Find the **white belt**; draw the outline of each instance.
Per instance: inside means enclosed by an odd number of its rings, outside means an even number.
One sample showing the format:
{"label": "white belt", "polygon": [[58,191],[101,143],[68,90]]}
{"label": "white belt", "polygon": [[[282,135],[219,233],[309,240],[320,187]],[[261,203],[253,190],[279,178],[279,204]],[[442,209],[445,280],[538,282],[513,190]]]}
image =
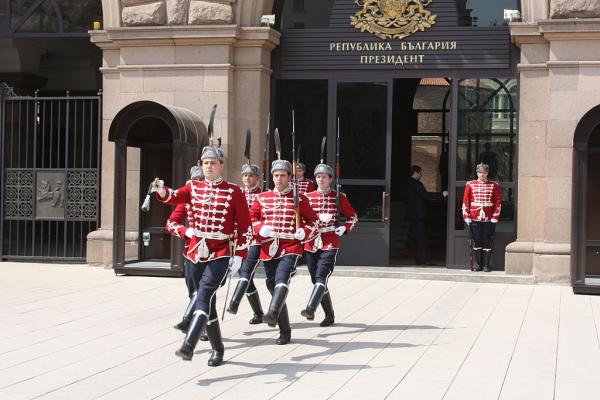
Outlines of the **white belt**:
{"label": "white belt", "polygon": [[320,233],[331,232],[335,231],[336,228],[333,224],[332,226],[328,226],[323,228],[320,228],[319,231]]}
{"label": "white belt", "polygon": [[194,236],[206,239],[219,240],[227,240],[231,238],[231,235],[229,235],[219,232],[205,232],[194,229]]}
{"label": "white belt", "polygon": [[490,202],[482,203],[472,202],[471,204],[472,206],[483,207],[489,207],[494,206],[494,203],[488,203]]}
{"label": "white belt", "polygon": [[294,234],[284,233],[274,233],[272,237],[274,238],[283,239],[287,239],[294,240],[295,238]]}

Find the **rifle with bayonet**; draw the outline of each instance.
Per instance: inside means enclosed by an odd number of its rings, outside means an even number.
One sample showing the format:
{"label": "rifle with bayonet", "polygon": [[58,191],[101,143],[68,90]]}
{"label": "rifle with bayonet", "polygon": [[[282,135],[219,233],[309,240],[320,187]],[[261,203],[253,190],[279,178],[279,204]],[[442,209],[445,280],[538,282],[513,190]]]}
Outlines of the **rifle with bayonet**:
{"label": "rifle with bayonet", "polygon": [[268,161],[270,142],[270,115],[269,113],[267,124],[266,140],[265,145],[263,158],[262,165],[263,181],[262,190],[267,192],[268,188]]}
{"label": "rifle with bayonet", "polygon": [[340,198],[340,191],[341,187],[340,180],[341,169],[340,164],[340,119],[338,115],[337,122],[336,143],[335,176],[335,188],[336,192],[335,196],[336,214],[336,219],[335,226],[337,227],[341,226]]}
{"label": "rifle with bayonet", "polygon": [[292,140],[292,182],[293,196],[295,216],[296,225],[296,229],[301,228],[301,224],[299,204],[299,194],[296,175],[297,169],[297,159],[295,137],[295,114],[293,109],[292,112],[292,134],[291,132]]}

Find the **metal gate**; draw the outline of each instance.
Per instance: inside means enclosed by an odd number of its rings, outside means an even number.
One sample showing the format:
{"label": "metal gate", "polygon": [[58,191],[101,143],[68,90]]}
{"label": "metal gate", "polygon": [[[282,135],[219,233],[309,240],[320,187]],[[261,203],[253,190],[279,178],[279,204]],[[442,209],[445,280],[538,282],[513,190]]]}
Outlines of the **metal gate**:
{"label": "metal gate", "polygon": [[2,194],[1,208],[0,251],[2,259],[19,259],[80,262],[85,260],[87,235],[99,227],[100,177],[101,104],[100,96],[75,97],[68,94],[63,97],[29,97],[15,96],[5,90],[0,96],[0,124],[2,164],[1,182]]}

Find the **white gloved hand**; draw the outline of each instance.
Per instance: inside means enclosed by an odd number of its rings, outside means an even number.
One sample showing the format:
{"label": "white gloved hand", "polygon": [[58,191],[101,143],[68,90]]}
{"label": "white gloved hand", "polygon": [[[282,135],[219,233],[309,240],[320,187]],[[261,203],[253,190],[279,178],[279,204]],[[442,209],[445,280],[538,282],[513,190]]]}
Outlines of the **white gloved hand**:
{"label": "white gloved hand", "polygon": [[304,239],[306,234],[305,233],[304,229],[300,228],[298,228],[294,234],[295,239],[301,241]]}
{"label": "white gloved hand", "polygon": [[230,258],[229,272],[231,276],[233,276],[237,274],[240,269],[242,265],[242,257],[236,255]]}
{"label": "white gloved hand", "polygon": [[491,222],[495,224],[498,223],[498,220],[493,218],[492,217]]}
{"label": "white gloved hand", "polygon": [[346,227],[344,226],[340,226],[335,229],[335,231],[336,235],[341,236],[346,232]]}
{"label": "white gloved hand", "polygon": [[164,185],[164,181],[157,178],[151,184],[151,193],[155,193],[155,192],[159,193],[159,195],[163,196],[165,192]]}
{"label": "white gloved hand", "polygon": [[259,233],[259,235],[265,238],[273,237],[274,235],[273,231],[273,227],[268,225],[264,225],[260,228]]}
{"label": "white gloved hand", "polygon": [[465,218],[465,222],[468,224],[466,225],[470,225],[472,221],[471,218],[467,218],[466,220]]}
{"label": "white gloved hand", "polygon": [[326,224],[330,222],[333,217],[333,215],[328,213],[320,213],[318,216],[320,221]]}
{"label": "white gloved hand", "polygon": [[190,239],[193,237],[195,232],[193,228],[187,228],[185,232],[185,236]]}

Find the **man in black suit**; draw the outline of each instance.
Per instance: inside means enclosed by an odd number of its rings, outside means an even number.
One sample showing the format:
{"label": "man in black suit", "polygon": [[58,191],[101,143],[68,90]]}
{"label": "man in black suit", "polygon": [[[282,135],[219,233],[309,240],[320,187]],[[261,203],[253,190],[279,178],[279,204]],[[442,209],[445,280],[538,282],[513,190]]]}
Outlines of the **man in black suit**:
{"label": "man in black suit", "polygon": [[426,237],[425,232],[426,210],[426,200],[442,199],[448,196],[448,191],[443,191],[442,193],[434,192],[428,192],[421,181],[422,173],[422,168],[416,165],[414,165],[410,168],[406,191],[406,218],[410,225],[410,233],[415,243],[416,257],[416,265],[436,265],[426,258]]}

